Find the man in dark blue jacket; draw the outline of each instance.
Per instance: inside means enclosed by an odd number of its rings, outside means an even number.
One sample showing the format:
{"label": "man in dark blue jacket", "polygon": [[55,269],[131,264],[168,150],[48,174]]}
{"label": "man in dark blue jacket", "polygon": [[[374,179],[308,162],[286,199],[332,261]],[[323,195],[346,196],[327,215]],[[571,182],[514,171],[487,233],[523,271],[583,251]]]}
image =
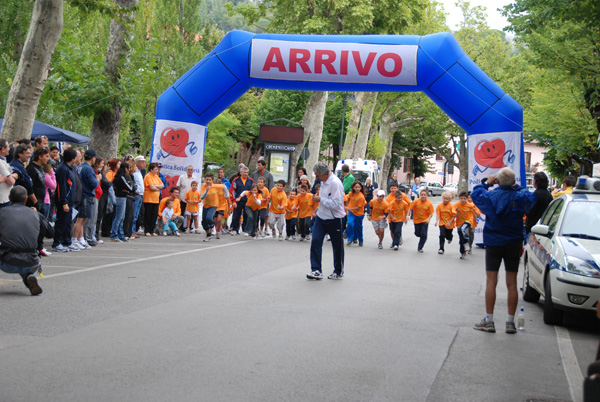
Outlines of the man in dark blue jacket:
{"label": "man in dark blue jacket", "polygon": [[86,220],[94,214],[93,210],[94,206],[95,191],[102,176],[91,167],[95,164],[97,153],[91,149],[87,149],[84,154],[84,163],[80,166],[79,173],[78,172],[81,185],[82,197],[79,206],[77,218],[73,230],[73,238],[76,239],[75,245],[82,249],[90,247],[83,236],[83,226]]}
{"label": "man in dark blue jacket", "polygon": [[[536,195],[531,193],[515,184],[515,174],[510,168],[502,168],[496,176],[491,176],[484,182],[474,187],[471,196],[475,205],[487,216],[483,232],[483,239],[486,250],[486,290],[485,294],[486,316],[482,321],[474,325],[474,329],[487,332],[495,332],[493,314],[496,298],[496,289],[499,268],[503,260],[506,271],[506,281],[508,293],[508,319],[506,323],[506,333],[513,334],[517,332],[514,322],[514,317],[518,303],[517,275],[524,237],[523,217],[537,199]],[[488,189],[496,183],[500,184],[498,188],[488,192]]]}
{"label": "man in dark blue jacket", "polygon": [[35,206],[38,201],[34,193],[32,180],[27,171],[24,164],[28,162],[31,158],[31,150],[29,146],[24,144],[20,144],[15,148],[14,157],[10,163],[14,173],[19,175],[14,185],[21,185],[26,189],[30,203]]}
{"label": "man in dark blue jacket", "polygon": [[[249,191],[254,183],[252,178],[248,177],[249,169],[245,166],[240,169],[240,176],[236,177],[231,184],[231,188],[230,190],[234,199],[239,198],[244,191]],[[231,228],[231,235],[239,235],[240,218],[243,213],[243,219],[242,229],[245,233],[245,226],[248,219],[245,213],[245,207],[247,198],[242,198],[241,201],[233,203],[233,212]]]}
{"label": "man in dark blue jacket", "polygon": [[71,168],[78,152],[70,147],[63,152],[63,161],[55,171],[57,186],[55,193],[56,217],[54,240],[52,247],[53,251],[64,252],[72,251],[75,252],[80,251],[80,248],[72,244],[71,240],[72,228],[72,212],[74,199],[74,195],[72,189],[73,182],[75,181],[74,174]]}

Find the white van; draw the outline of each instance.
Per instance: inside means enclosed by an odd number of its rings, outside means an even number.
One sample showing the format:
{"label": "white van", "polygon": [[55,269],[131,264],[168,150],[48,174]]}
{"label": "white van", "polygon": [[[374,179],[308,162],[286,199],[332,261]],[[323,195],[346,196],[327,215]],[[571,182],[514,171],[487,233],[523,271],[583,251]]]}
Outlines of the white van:
{"label": "white van", "polygon": [[350,168],[351,172],[356,180],[364,184],[367,178],[371,178],[371,182],[377,189],[379,185],[380,169],[376,161],[375,160],[353,159],[347,159],[343,160],[339,160],[335,169],[335,174],[343,181],[344,176],[342,170],[342,165],[347,164]]}

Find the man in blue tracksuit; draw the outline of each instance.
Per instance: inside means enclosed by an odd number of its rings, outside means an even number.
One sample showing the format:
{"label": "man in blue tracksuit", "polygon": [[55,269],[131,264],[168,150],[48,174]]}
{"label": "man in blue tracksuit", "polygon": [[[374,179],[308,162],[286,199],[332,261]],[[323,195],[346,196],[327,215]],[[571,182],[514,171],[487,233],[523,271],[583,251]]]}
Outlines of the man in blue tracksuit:
{"label": "man in blue tracksuit", "polygon": [[31,160],[31,151],[28,145],[20,144],[15,148],[14,157],[10,163],[10,166],[13,170],[13,172],[18,174],[18,177],[14,185],[21,185],[26,189],[29,201],[32,205],[36,205],[38,201],[34,193],[32,180],[23,164]]}
{"label": "man in blue tracksuit", "polygon": [[86,220],[94,215],[93,207],[94,209],[95,190],[97,187],[101,178],[100,174],[94,171],[92,167],[95,163],[97,155],[95,151],[91,149],[87,149],[84,154],[84,163],[80,166],[79,175],[80,182],[81,184],[82,196],[78,211],[77,219],[73,231],[73,238],[75,238],[77,242],[77,246],[83,249],[87,248],[88,244],[84,238],[83,229]]}
{"label": "man in blue tracksuit", "polygon": [[[508,319],[506,323],[506,333],[513,334],[517,332],[514,322],[518,299],[517,282],[517,275],[524,237],[523,216],[537,200],[537,196],[515,184],[515,174],[510,168],[502,168],[496,176],[491,176],[479,185],[475,186],[471,195],[474,203],[486,217],[486,221],[483,231],[483,238],[486,249],[486,290],[485,294],[486,316],[482,321],[474,325],[474,329],[487,332],[495,332],[493,313],[496,297],[496,289],[499,268],[503,260],[505,265],[508,294]],[[488,189],[496,183],[500,184],[498,188],[488,192]]]}
{"label": "man in blue tracksuit", "polygon": [[56,214],[56,221],[54,231],[54,241],[52,247],[53,251],[63,252],[74,251],[80,251],[80,248],[71,244],[72,224],[72,213],[74,198],[72,187],[75,178],[71,167],[77,155],[77,151],[72,148],[67,148],[63,154],[63,161],[55,171],[57,186],[55,194]]}

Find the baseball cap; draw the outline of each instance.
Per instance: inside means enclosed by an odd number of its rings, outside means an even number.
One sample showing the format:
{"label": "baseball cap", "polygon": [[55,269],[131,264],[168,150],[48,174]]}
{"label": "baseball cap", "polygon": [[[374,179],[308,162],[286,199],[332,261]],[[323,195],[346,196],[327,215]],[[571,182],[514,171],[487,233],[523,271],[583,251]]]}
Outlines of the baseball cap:
{"label": "baseball cap", "polygon": [[385,196],[385,191],[383,190],[378,190],[377,192],[377,196]]}
{"label": "baseball cap", "polygon": [[145,157],[140,155],[134,158],[135,163],[136,162],[141,161],[145,161]]}
{"label": "baseball cap", "polygon": [[89,149],[85,151],[84,156],[86,158],[92,158],[97,156],[97,154],[94,150],[90,149]]}

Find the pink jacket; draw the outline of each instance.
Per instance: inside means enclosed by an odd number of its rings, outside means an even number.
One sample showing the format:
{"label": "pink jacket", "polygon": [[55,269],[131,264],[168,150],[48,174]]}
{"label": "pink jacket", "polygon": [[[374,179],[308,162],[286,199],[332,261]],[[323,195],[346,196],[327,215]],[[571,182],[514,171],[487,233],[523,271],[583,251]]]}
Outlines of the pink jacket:
{"label": "pink jacket", "polygon": [[[47,190],[51,190],[53,193],[57,186],[54,170],[53,172],[52,170],[50,174],[46,173],[45,176],[44,180],[46,187]],[[49,193],[50,192],[46,191],[44,202],[46,204],[50,204],[50,200]]]}

